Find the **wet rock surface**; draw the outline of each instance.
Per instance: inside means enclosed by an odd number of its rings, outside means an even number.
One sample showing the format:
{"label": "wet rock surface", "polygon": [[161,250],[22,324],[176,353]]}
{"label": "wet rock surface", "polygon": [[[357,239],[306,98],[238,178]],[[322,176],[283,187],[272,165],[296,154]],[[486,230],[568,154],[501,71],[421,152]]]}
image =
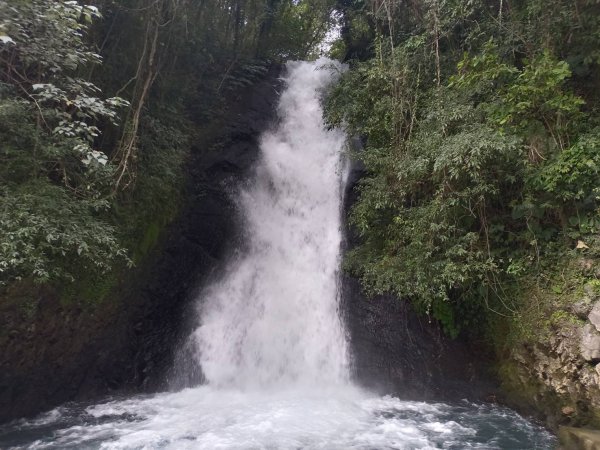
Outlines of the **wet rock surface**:
{"label": "wet rock surface", "polygon": [[[392,393],[403,399],[422,400],[449,400],[462,399],[496,401],[497,388],[490,371],[489,353],[460,341],[448,338],[435,321],[416,314],[409,303],[390,295],[383,295],[368,299],[364,294],[357,279],[344,275],[343,280],[343,305],[352,351],[353,376],[359,384],[383,393]],[[364,173],[360,163],[354,163],[350,174],[345,201],[346,215],[356,200],[355,186]],[[346,247],[350,248],[357,244],[357,237],[348,229]],[[359,142],[354,142],[355,147],[361,146]]]}
{"label": "wet rock surface", "polygon": [[[520,345],[512,349],[503,369],[503,383],[512,405],[527,413],[539,417],[551,428],[556,430],[561,425],[600,427],[600,334],[590,321],[593,317],[591,313],[588,320],[564,320],[553,325],[546,335],[527,345]],[[593,310],[598,307],[599,303],[593,303]]]}
{"label": "wet rock surface", "polygon": [[383,394],[391,393],[403,399],[418,400],[456,400],[464,398],[481,401],[496,401],[497,387],[488,371],[489,361],[484,353],[476,350],[459,341],[454,341],[445,336],[436,323],[416,314],[406,302],[392,296],[379,296],[369,299],[362,294],[357,279],[345,278],[345,302],[352,352],[353,376],[360,384]]}
{"label": "wet rock surface", "polygon": [[280,67],[274,67],[265,79],[231,100],[232,107],[222,125],[215,130],[211,142],[200,142],[192,149],[185,197],[186,201],[179,218],[163,233],[165,237],[141,266],[123,276],[123,282],[102,304],[88,305],[84,298],[66,305],[52,288],[25,285],[11,287],[12,291],[0,296],[0,422],[46,410],[66,401],[91,399],[113,393],[149,391],[163,388],[168,367],[172,364],[173,348],[182,330],[182,318],[197,285],[219,267],[228,251],[240,239],[236,208],[231,195],[233,186],[244,180],[258,155],[258,137],[272,119],[278,96]]}

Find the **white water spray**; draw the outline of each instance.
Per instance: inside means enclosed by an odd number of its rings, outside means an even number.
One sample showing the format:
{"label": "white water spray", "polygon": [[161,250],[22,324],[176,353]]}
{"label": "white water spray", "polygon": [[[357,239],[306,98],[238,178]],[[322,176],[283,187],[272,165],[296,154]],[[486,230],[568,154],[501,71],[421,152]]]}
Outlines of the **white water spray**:
{"label": "white water spray", "polygon": [[278,109],[280,120],[275,130],[264,134],[261,141],[261,159],[257,167],[254,184],[240,195],[248,243],[246,254],[230,263],[224,277],[201,294],[201,325],[195,333],[200,364],[209,384],[220,386],[253,387],[336,384],[347,380],[347,347],[339,310],[338,271],[340,263],[341,223],[341,206],[345,174],[342,161],[342,152],[346,139],[342,131],[325,129],[322,118],[321,95],[331,82],[335,71],[341,71],[341,64],[321,59],[315,63],[290,63],[285,81],[287,88],[281,97]]}

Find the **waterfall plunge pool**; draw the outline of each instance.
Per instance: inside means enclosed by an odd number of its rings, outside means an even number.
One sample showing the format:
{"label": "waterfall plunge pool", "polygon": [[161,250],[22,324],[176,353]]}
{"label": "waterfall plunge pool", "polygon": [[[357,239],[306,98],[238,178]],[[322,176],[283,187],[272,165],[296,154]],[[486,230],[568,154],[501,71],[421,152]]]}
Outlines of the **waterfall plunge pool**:
{"label": "waterfall plunge pool", "polygon": [[348,450],[485,449],[519,450],[552,449],[556,444],[554,437],[540,427],[529,422],[509,409],[487,404],[476,404],[465,401],[453,404],[404,401],[390,396],[376,396],[355,387],[332,388],[324,390],[308,387],[285,390],[240,391],[203,386],[178,392],[133,397],[91,405],[73,404],[63,406],[30,420],[22,419],[0,427],[0,449],[139,449],[205,450],[228,449],[236,450],[299,449]]}

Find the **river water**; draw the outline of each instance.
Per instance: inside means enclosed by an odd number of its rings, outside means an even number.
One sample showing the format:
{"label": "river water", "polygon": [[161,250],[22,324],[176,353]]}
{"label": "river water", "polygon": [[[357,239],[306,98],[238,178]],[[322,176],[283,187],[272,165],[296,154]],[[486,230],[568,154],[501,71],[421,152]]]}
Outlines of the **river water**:
{"label": "river water", "polygon": [[22,419],[0,427],[0,448],[43,449],[303,449],[550,449],[555,445],[554,437],[510,410],[492,405],[461,402],[451,404],[402,401],[396,397],[375,395],[354,385],[350,378],[350,349],[340,311],[339,277],[342,235],[342,199],[346,174],[343,151],[347,137],[339,130],[327,130],[322,122],[321,95],[343,69],[340,64],[323,59],[315,62],[289,62],[278,110],[279,122],[261,138],[261,157],[252,183],[238,192],[239,205],[245,220],[246,246],[231,260],[221,278],[199,294],[197,311],[200,324],[186,343],[187,352],[201,368],[207,384],[177,392],[109,399],[97,404],[68,404],[29,420]]}

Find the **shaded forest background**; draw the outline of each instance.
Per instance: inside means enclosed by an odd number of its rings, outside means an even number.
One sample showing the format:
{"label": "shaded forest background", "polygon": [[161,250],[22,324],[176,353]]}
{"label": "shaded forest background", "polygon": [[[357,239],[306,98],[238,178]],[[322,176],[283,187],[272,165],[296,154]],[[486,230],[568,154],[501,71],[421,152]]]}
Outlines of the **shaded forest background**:
{"label": "shaded forest background", "polygon": [[332,2],[277,0],[138,0],[111,0],[82,3],[71,1],[18,0],[0,3],[0,243],[0,290],[15,284],[48,283],[68,293],[78,285],[95,285],[92,301],[100,299],[116,281],[119,273],[141,261],[157,240],[163,227],[177,214],[191,141],[207,142],[217,129],[227,102],[236,102],[236,95],[266,73],[270,65],[311,56],[331,23]]}

